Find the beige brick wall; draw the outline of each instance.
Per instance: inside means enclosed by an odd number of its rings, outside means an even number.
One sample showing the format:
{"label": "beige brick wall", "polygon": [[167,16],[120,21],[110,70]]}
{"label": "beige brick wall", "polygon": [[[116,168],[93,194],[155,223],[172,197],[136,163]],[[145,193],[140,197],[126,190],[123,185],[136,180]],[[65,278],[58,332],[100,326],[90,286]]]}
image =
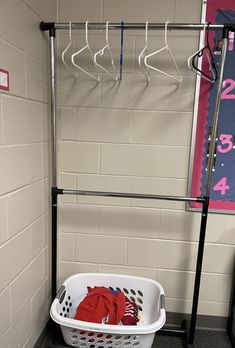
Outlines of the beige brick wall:
{"label": "beige brick wall", "polygon": [[10,92],[0,92],[0,232],[0,305],[1,309],[0,318],[0,348],[32,348],[48,319],[50,299],[50,275],[49,271],[50,259],[50,218],[49,210],[50,188],[50,151],[49,139],[50,135],[49,76],[49,49],[47,37],[40,32],[38,23],[42,20],[52,20],[56,18],[56,1],[12,0],[1,0],[0,5],[0,67],[9,70],[10,76]]}
{"label": "beige brick wall", "polygon": [[[195,82],[195,75],[187,68],[187,58],[197,49],[198,37],[196,32],[170,32],[168,41],[183,74],[183,81],[179,87],[174,81],[153,72],[148,86],[138,66],[138,55],[144,46],[144,33],[139,31],[125,32],[123,78],[121,82],[116,83],[103,73],[99,84],[79,72],[77,79],[61,64],[61,53],[68,43],[68,32],[64,31],[58,34],[58,88],[60,125],[59,154],[59,181],[62,188],[182,195],[186,194]],[[173,202],[68,196],[60,198],[59,219],[60,237],[59,282],[74,273],[88,271],[125,273],[146,276],[160,281],[165,288],[167,311],[190,312],[200,219],[199,214],[186,212],[184,204]],[[121,21],[140,22],[149,21],[200,22],[201,0],[160,0],[156,1],[118,0],[58,0],[58,17],[60,21]],[[234,251],[234,216],[210,214],[208,224],[199,308],[199,313],[208,315],[227,316]],[[151,32],[149,38],[149,52],[164,45],[163,32]],[[104,41],[104,33],[89,32],[91,48],[95,51],[101,48]],[[84,32],[72,32],[72,44],[70,54],[84,45]],[[118,66],[120,38],[118,32],[110,32],[110,40]],[[158,62],[161,68],[173,74],[174,70],[168,55],[164,51]],[[90,71],[95,71],[85,51],[78,61]]]}

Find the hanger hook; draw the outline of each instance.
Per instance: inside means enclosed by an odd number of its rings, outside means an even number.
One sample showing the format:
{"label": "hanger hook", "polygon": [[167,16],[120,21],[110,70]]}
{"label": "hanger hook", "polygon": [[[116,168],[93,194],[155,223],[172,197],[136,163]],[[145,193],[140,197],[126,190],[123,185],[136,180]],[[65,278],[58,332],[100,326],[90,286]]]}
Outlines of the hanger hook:
{"label": "hanger hook", "polygon": [[211,23],[209,22],[207,22],[207,29],[206,27],[207,32],[205,33],[207,33],[206,38],[206,43],[209,47],[209,28]]}
{"label": "hanger hook", "polygon": [[146,22],[145,33],[145,42],[147,45],[148,39],[148,21]]}
{"label": "hanger hook", "polygon": [[167,33],[168,27],[167,29],[169,22],[170,24],[170,21],[166,21],[165,26],[165,42],[166,46],[168,46],[167,37]]}
{"label": "hanger hook", "polygon": [[70,71],[73,75],[77,75],[76,74],[67,63],[65,59],[65,55],[67,51],[68,51],[72,44],[72,24],[73,23],[69,22],[69,32],[68,30],[69,38],[69,42],[65,49],[63,51],[61,56],[63,64],[67,67],[68,71],[69,69]]}
{"label": "hanger hook", "polygon": [[109,23],[111,22],[107,21],[106,24],[106,43],[109,44]]}
{"label": "hanger hook", "polygon": [[[145,30],[145,45],[138,57],[138,60],[139,66],[143,73],[148,83],[150,80],[150,75],[149,68],[146,66],[145,61],[145,56],[147,55],[148,47],[148,21],[146,21]],[[142,63],[144,64],[146,69],[143,68]]]}
{"label": "hanger hook", "polygon": [[204,34],[205,34],[208,24],[207,22],[204,22],[204,26],[203,30]]}
{"label": "hanger hook", "polygon": [[72,24],[70,20],[69,25],[69,37],[71,43],[72,35]]}
{"label": "hanger hook", "polygon": [[203,32],[204,44],[205,46],[206,40],[206,30],[209,28],[208,23],[209,22],[205,22],[204,25]]}
{"label": "hanger hook", "polygon": [[86,21],[85,28],[85,34],[87,47],[89,47],[88,36],[88,23],[90,22]]}

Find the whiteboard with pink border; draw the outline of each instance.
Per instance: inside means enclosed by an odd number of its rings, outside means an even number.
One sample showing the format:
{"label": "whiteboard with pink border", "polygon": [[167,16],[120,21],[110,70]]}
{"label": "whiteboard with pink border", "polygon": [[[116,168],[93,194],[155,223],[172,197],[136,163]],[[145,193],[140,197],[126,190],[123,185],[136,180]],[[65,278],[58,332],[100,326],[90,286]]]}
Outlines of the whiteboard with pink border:
{"label": "whiteboard with pink border", "polygon": [[[214,160],[213,167],[210,195],[210,210],[213,211],[229,213],[235,213],[235,46],[234,33],[230,33],[223,79],[223,85],[220,104],[220,109],[216,147],[216,156]],[[193,141],[194,147],[191,156],[190,180],[189,191],[190,196],[195,197],[204,196],[205,188],[207,155],[208,153],[208,144],[213,119],[217,86],[203,79],[198,78],[197,83],[194,113],[194,126]],[[202,20],[214,24],[235,23],[235,0],[208,0],[204,3]],[[209,37],[209,42],[214,56],[214,60],[217,67],[219,69],[221,53],[218,43],[221,38],[221,31],[215,32],[210,30]],[[202,60],[202,70],[209,73],[209,69],[206,59]],[[200,209],[201,205],[197,203],[191,203],[189,209],[196,210]]]}

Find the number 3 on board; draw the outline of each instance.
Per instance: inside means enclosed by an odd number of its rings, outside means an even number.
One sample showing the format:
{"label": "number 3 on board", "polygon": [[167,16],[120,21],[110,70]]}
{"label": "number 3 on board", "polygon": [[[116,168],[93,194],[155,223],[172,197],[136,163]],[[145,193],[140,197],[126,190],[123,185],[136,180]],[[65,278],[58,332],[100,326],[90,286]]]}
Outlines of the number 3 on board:
{"label": "number 3 on board", "polygon": [[225,148],[224,148],[220,145],[217,146],[218,151],[221,153],[226,153],[233,149],[232,136],[231,134],[221,134],[219,138],[219,141],[220,139],[222,145],[225,145]]}
{"label": "number 3 on board", "polygon": [[223,177],[213,188],[214,191],[221,191],[221,195],[225,195],[226,191],[227,190],[231,187],[228,185],[227,184],[227,178],[225,177]]}

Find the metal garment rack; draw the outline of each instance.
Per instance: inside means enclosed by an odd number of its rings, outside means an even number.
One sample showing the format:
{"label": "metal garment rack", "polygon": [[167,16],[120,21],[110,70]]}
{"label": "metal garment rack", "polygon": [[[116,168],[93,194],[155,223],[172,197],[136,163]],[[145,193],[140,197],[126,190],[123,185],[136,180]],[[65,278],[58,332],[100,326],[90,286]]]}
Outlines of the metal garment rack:
{"label": "metal garment rack", "polygon": [[[198,304],[201,276],[207,220],[210,196],[210,190],[212,173],[213,159],[216,148],[216,138],[220,105],[220,98],[222,89],[223,75],[228,43],[229,31],[235,32],[235,24],[227,24],[221,25],[211,24],[207,30],[221,30],[223,43],[219,76],[217,84],[217,91],[209,152],[209,156],[207,164],[207,171],[205,193],[204,197],[183,197],[145,194],[131,193],[108,192],[62,189],[57,187],[57,121],[56,98],[56,82],[55,69],[56,65],[55,46],[56,30],[69,29],[69,23],[40,22],[40,30],[49,32],[50,42],[51,95],[51,117],[52,139],[52,241],[52,301],[54,300],[57,290],[57,207],[58,195],[75,195],[96,196],[115,197],[164,200],[190,202],[198,202],[202,204],[201,221],[195,277],[191,318],[189,322],[183,321],[181,329],[167,328],[163,328],[160,333],[168,335],[182,335],[185,339],[186,347],[193,347],[195,333]],[[168,23],[168,30],[193,30],[199,31],[204,29],[204,23]],[[124,30],[145,30],[145,23],[125,23]],[[149,23],[148,30],[165,30],[165,23]],[[105,29],[107,23],[89,23],[89,29],[94,30],[98,30]],[[109,23],[109,30],[119,30],[124,27],[122,23]],[[85,29],[85,23],[71,23],[71,29]]]}

